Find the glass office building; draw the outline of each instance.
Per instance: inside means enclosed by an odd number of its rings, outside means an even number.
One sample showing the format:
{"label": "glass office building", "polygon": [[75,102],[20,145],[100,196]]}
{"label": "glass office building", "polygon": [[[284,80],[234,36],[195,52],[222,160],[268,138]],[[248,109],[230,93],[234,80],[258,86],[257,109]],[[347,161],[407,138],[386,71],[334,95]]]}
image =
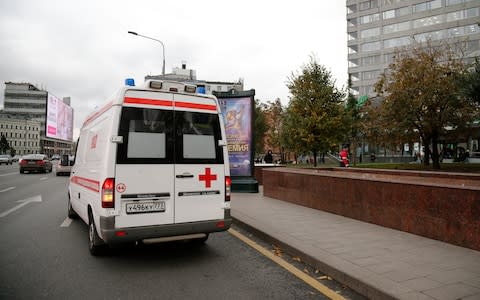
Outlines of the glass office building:
{"label": "glass office building", "polygon": [[437,41],[444,40],[457,43],[464,52],[464,57],[467,63],[473,62],[475,57],[480,57],[480,0],[433,0],[429,1],[421,0],[347,0],[348,63],[348,72],[352,80],[352,91],[358,98],[365,95],[371,97],[375,96],[374,86],[379,77],[393,60],[394,53],[397,48],[410,45],[416,42],[424,42],[428,40]]}

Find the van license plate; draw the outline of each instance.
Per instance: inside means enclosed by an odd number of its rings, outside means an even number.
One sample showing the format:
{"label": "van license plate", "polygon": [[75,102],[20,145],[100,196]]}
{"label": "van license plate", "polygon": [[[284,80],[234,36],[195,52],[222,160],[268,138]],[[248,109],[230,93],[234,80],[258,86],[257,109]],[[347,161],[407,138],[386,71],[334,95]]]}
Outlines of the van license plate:
{"label": "van license plate", "polygon": [[147,202],[131,203],[127,203],[126,206],[126,213],[129,214],[143,213],[158,212],[165,212],[165,201],[156,201],[154,202]]}

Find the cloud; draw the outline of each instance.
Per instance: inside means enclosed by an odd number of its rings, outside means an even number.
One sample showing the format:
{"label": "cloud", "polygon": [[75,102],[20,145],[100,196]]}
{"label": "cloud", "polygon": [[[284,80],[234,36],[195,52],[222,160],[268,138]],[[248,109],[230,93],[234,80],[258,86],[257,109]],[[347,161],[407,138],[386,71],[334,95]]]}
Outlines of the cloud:
{"label": "cloud", "polygon": [[[247,89],[255,88],[258,100],[269,101],[279,98],[287,105],[289,94],[285,84],[291,73],[300,69],[312,53],[331,71],[339,86],[345,85],[347,80],[347,68],[345,3],[341,1],[279,1],[275,2],[247,0],[239,2],[216,1],[115,1],[111,0],[59,1],[52,0],[38,1],[17,0],[0,2],[0,82],[29,82],[46,89],[59,97],[71,97],[71,104],[75,111],[75,127],[77,132],[86,117],[94,108],[102,105],[123,83],[125,78],[134,77],[137,83],[142,82],[145,75],[160,74],[162,66],[162,46],[154,41],[126,34],[130,30],[162,40],[165,45],[167,73],[185,61],[188,67],[196,70],[198,79],[214,81],[236,81],[243,77]],[[0,93],[0,105],[3,105],[3,93]]]}

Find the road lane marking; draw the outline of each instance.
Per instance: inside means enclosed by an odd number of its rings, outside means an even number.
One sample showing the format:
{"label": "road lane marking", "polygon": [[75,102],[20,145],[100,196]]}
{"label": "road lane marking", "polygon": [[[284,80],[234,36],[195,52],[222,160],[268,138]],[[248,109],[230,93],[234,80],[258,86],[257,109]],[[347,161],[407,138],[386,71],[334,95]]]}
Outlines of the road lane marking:
{"label": "road lane marking", "polygon": [[60,226],[61,227],[69,227],[73,220],[68,217],[67,217]]}
{"label": "road lane marking", "polygon": [[48,179],[48,177],[41,177],[40,180],[44,180]]}
{"label": "road lane marking", "polygon": [[294,266],[269,251],[234,229],[230,228],[228,232],[245,243],[276,263],[297,277],[302,280],[325,296],[331,299],[336,300],[345,300],[345,298],[335,292],[326,286],[322,284],[312,277],[306,274]]}
{"label": "road lane marking", "polygon": [[21,200],[16,201],[20,203],[20,204],[0,214],[0,218],[2,218],[6,216],[24,206],[30,203],[35,202],[42,202],[41,194],[33,197]]}
{"label": "road lane marking", "polygon": [[18,172],[14,172],[12,173],[0,174],[0,177],[11,175],[18,174]]}
{"label": "road lane marking", "polygon": [[17,188],[14,186],[12,187],[10,187],[3,190],[0,190],[0,193],[8,191]]}

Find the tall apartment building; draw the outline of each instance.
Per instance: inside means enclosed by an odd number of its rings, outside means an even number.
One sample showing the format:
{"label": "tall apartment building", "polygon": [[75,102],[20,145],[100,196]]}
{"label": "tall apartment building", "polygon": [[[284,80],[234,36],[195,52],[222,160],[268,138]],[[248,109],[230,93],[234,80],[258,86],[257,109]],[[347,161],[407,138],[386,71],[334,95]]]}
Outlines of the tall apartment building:
{"label": "tall apartment building", "polygon": [[[72,142],[54,139],[46,137],[45,127],[47,116],[47,100],[48,92],[40,89],[34,85],[29,83],[25,83],[5,82],[4,101],[4,108],[3,113],[11,115],[10,120],[13,118],[18,118],[20,123],[25,122],[26,119],[31,121],[38,122],[40,125],[38,134],[40,139],[39,148],[25,148],[26,153],[39,153],[39,152],[51,155],[55,153],[70,153]],[[28,132],[27,135],[35,132]],[[69,102],[70,98],[67,98],[67,102]],[[69,105],[71,103],[65,103]]]}
{"label": "tall apartment building", "polygon": [[384,72],[393,61],[393,57],[396,48],[409,45],[415,42],[423,42],[428,40],[437,41],[446,40],[450,42],[459,42],[466,52],[466,63],[472,62],[475,57],[480,57],[480,0],[433,0],[429,1],[421,0],[347,0],[348,63],[348,72],[351,77],[353,93],[357,96],[375,96],[373,88],[380,74]]}

